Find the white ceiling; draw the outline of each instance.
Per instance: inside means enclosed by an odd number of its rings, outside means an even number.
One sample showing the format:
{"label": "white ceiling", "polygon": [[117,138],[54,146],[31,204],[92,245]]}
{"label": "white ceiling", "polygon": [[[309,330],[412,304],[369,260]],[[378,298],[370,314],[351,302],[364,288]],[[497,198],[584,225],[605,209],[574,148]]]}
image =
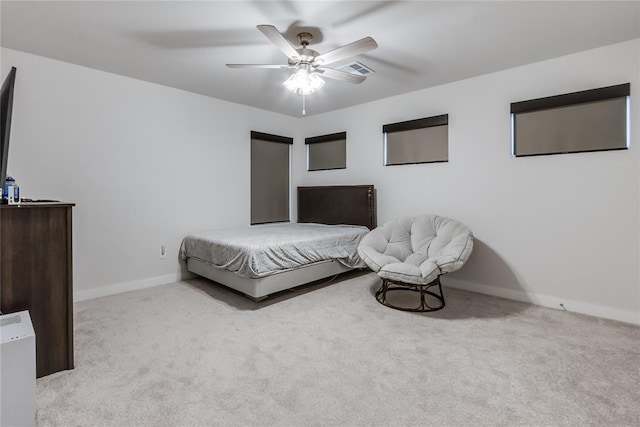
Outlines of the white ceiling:
{"label": "white ceiling", "polygon": [[[1,28],[0,41],[2,46],[293,116],[301,116],[301,97],[286,91],[282,84],[291,70],[228,69],[224,63],[286,63],[286,57],[255,28],[259,24],[273,24],[297,46],[296,35],[301,27],[315,34],[311,48],[322,53],[366,36],[373,36],[380,48],[355,58],[377,72],[360,85],[326,79],[325,87],[307,98],[307,115],[315,114],[601,46],[640,37],[640,1],[495,2],[367,1],[92,1],[4,1],[0,3]],[[336,68],[351,61],[346,60],[332,65]]]}

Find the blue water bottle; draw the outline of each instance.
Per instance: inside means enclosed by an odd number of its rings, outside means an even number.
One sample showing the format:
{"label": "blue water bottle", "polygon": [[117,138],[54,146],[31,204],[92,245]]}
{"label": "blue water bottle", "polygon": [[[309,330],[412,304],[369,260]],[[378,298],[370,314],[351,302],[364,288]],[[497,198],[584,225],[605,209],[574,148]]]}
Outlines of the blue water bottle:
{"label": "blue water bottle", "polygon": [[2,198],[3,200],[7,200],[9,195],[9,187],[15,185],[15,180],[12,176],[7,176],[2,191]]}

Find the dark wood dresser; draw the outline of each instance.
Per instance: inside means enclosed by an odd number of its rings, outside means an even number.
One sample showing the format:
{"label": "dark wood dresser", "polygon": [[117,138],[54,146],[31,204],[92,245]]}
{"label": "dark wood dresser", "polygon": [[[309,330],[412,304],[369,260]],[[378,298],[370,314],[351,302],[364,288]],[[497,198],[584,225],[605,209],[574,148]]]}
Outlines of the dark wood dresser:
{"label": "dark wood dresser", "polygon": [[18,205],[0,205],[0,309],[5,314],[28,309],[36,336],[36,366],[37,378],[62,370],[74,369],[73,340],[73,282],[72,259],[72,208],[75,204],[67,203],[30,203]]}

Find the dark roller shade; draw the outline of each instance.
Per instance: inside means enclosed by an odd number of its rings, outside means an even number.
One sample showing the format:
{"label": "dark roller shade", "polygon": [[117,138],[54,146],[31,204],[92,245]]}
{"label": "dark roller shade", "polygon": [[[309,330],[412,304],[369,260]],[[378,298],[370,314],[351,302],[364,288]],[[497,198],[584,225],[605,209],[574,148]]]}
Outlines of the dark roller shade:
{"label": "dark roller shade", "polygon": [[289,200],[290,144],[277,141],[251,138],[251,224],[289,221]]}
{"label": "dark roller shade", "polygon": [[334,140],[329,140],[312,143],[307,143],[307,163],[309,171],[335,169],[346,169],[346,136],[345,138]]}
{"label": "dark roller shade", "polygon": [[521,156],[582,152],[591,151],[623,149],[627,149],[627,101],[625,97],[616,99],[593,102],[516,114],[514,118],[514,155]]}
{"label": "dark roller shade", "polygon": [[396,132],[386,134],[385,155],[385,165],[395,165],[419,163],[440,162],[444,162],[448,161],[448,125],[437,126]]}
{"label": "dark roller shade", "polygon": [[515,156],[525,156],[628,149],[628,117],[627,107],[630,84],[614,86],[519,102],[511,104],[512,118],[512,151]]}
{"label": "dark roller shade", "polygon": [[448,161],[448,114],[383,125],[384,141],[384,166]]}

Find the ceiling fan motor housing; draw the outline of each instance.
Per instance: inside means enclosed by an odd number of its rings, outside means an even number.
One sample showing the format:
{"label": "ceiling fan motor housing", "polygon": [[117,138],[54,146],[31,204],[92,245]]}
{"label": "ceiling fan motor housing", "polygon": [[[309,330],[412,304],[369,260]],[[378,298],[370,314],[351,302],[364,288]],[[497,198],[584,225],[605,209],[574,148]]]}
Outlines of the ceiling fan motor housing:
{"label": "ceiling fan motor housing", "polygon": [[304,47],[306,47],[310,43],[313,38],[312,34],[311,34],[307,32],[302,32],[297,34],[298,38],[300,44]]}
{"label": "ceiling fan motor housing", "polygon": [[[302,32],[297,35],[302,48],[296,49],[300,56],[300,59],[294,58],[289,58],[288,61],[289,65],[307,64],[311,64],[315,57],[320,54],[316,51],[307,47],[313,38],[312,34],[306,32]],[[314,68],[318,66],[316,65]]]}

